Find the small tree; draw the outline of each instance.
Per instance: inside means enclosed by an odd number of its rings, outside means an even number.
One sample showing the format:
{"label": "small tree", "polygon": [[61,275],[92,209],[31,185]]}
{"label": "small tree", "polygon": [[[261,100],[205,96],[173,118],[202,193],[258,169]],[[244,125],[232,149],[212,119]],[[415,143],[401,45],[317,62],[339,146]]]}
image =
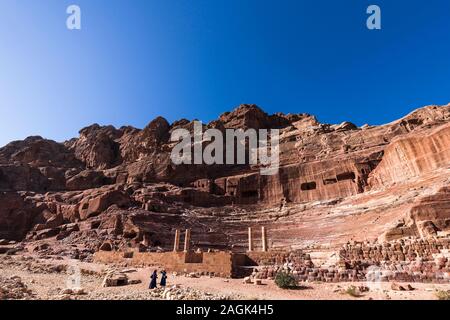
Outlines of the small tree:
{"label": "small tree", "polygon": [[285,272],[281,271],[283,272],[278,272],[275,278],[275,282],[278,287],[284,289],[289,289],[297,287],[297,280],[291,273]]}

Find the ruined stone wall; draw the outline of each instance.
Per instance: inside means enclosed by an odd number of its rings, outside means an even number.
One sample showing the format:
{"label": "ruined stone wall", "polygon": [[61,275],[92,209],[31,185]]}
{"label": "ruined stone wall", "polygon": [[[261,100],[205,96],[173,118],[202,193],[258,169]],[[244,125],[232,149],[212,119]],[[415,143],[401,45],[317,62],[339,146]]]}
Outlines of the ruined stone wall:
{"label": "ruined stone wall", "polygon": [[418,239],[404,240],[380,244],[358,243],[344,245],[338,254],[339,258],[338,262],[334,265],[319,267],[313,265],[306,254],[296,255],[271,252],[263,253],[257,252],[247,254],[257,265],[252,275],[256,279],[273,279],[278,272],[290,272],[300,281],[312,282],[316,281],[327,282],[370,281],[428,282],[439,283],[450,283],[450,237],[442,237],[442,238],[423,240]]}
{"label": "ruined stone wall", "polygon": [[434,261],[434,255],[440,254],[446,250],[450,250],[450,238],[439,238],[433,239],[401,240],[374,245],[361,243],[355,244],[346,244],[339,252],[340,257],[347,261],[365,261],[370,264],[375,264],[387,261],[415,261],[419,259],[423,261]]}
{"label": "ruined stone wall", "polygon": [[213,191],[212,188],[212,184],[210,179],[199,179],[192,184],[195,189],[210,193]]}
{"label": "ruined stone wall", "polygon": [[379,272],[379,281],[388,281],[392,280],[399,281],[426,282],[450,282],[450,238],[444,236],[443,238],[417,239],[400,240],[376,245],[364,244],[360,243],[351,245],[347,244],[339,252],[341,259],[340,263],[342,267],[366,274],[366,277],[374,277],[374,271]]}
{"label": "ruined stone wall", "polygon": [[139,252],[133,251],[129,252],[109,251],[99,251],[94,254],[94,261],[102,263],[126,263],[133,266],[153,266],[163,268],[167,271],[171,272],[188,273],[192,272],[223,277],[229,277],[233,276],[233,254],[229,252],[207,252],[203,253],[187,252],[165,252],[161,253]]}
{"label": "ruined stone wall", "polygon": [[272,250],[265,252],[247,252],[246,255],[249,260],[249,262],[259,266],[264,265],[271,265],[289,263],[294,263],[307,265],[310,266],[314,266],[309,255],[304,253],[301,250],[290,252],[279,250]]}

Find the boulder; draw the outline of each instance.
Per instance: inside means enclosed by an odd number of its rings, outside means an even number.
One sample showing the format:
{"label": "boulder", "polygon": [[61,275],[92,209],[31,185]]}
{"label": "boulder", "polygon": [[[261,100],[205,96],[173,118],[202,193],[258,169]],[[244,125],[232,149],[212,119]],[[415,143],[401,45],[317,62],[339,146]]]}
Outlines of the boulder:
{"label": "boulder", "polygon": [[391,285],[391,289],[394,291],[406,291],[405,287],[402,286],[397,283],[393,282]]}
{"label": "boulder", "polygon": [[7,278],[0,276],[0,301],[5,300],[11,300],[30,299],[32,296],[32,292],[22,281],[20,277],[14,276]]}
{"label": "boulder", "polygon": [[112,251],[113,249],[113,245],[109,242],[103,242],[101,246],[99,247],[99,251]]}
{"label": "boulder", "polygon": [[88,198],[82,201],[79,208],[79,213],[81,221],[98,215],[107,209],[112,205],[116,205],[119,207],[126,207],[130,205],[131,201],[130,197],[125,193],[116,189],[111,191],[107,191],[99,195],[92,198]]}
{"label": "boulder", "polygon": [[47,220],[45,224],[45,228],[47,229],[51,229],[56,228],[60,226],[64,223],[64,219],[62,214],[57,214]]}
{"label": "boulder", "polygon": [[12,245],[0,245],[0,254],[6,254],[11,250],[12,250],[16,247]]}
{"label": "boulder", "polygon": [[75,222],[79,221],[80,218],[79,213],[79,204],[63,204],[58,206],[58,213],[61,213],[65,221]]}
{"label": "boulder", "polygon": [[0,238],[10,240],[22,240],[26,234],[33,227],[33,222],[41,210],[42,210],[34,204],[26,201],[17,193],[5,192],[0,192]]}
{"label": "boulder", "polygon": [[244,284],[252,284],[252,280],[251,277],[245,277],[243,281]]}
{"label": "boulder", "polygon": [[74,152],[77,158],[85,164],[88,169],[107,169],[112,167],[121,163],[120,151],[119,150],[120,146],[117,141],[122,135],[124,131],[115,129],[113,126],[99,126],[97,123],[82,129],[79,131],[80,137],[76,139],[66,142],[68,149]]}
{"label": "boulder", "polygon": [[56,236],[56,240],[61,240],[66,238],[72,234],[74,232],[80,231],[79,224],[75,223],[70,223],[72,224],[62,225],[60,233]]}
{"label": "boulder", "polygon": [[70,191],[84,190],[96,188],[106,185],[111,184],[112,181],[104,175],[102,171],[89,170],[85,170],[67,180],[66,185],[66,189]]}
{"label": "boulder", "polygon": [[104,279],[102,283],[102,287],[112,287],[123,286],[128,285],[128,277],[125,273],[115,272],[117,271],[112,271],[107,274]]}
{"label": "boulder", "polygon": [[60,232],[62,230],[58,227],[59,228],[46,229],[38,231],[34,237],[37,240],[45,239],[57,236]]}

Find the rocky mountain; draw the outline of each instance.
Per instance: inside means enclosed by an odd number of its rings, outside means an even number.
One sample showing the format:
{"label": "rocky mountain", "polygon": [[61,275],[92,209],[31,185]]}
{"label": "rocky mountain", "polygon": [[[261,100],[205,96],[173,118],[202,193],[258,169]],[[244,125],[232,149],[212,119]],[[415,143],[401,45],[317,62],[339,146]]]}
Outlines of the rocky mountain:
{"label": "rocky mountain", "polygon": [[172,247],[174,229],[191,228],[194,246],[201,248],[226,248],[238,251],[245,250],[247,227],[267,226],[271,247],[337,246],[350,240],[387,240],[408,237],[426,237],[450,230],[450,105],[424,107],[394,122],[380,126],[357,126],[349,122],[325,125],[309,114],[268,114],[255,105],[243,105],[225,114],[203,127],[219,129],[280,129],[280,169],[276,175],[262,176],[257,165],[173,165],[169,155],[175,144],[170,141],[171,132],[181,127],[193,131],[193,122],[185,119],[171,123],[159,116],[143,129],[93,125],[80,130],[79,137],[61,144],[38,136],[11,143],[0,149],[0,239],[39,243],[43,239],[53,239],[62,253],[94,252],[103,245],[119,248],[125,246],[146,246],[149,250]]}

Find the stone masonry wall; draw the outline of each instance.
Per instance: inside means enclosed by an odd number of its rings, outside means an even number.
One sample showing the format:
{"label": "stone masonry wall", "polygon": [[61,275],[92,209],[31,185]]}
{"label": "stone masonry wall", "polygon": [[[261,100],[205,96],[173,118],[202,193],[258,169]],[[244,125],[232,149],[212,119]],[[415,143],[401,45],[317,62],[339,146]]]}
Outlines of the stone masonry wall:
{"label": "stone masonry wall", "polygon": [[102,263],[125,263],[131,266],[153,266],[163,268],[169,272],[192,273],[197,273],[223,277],[231,277],[233,274],[233,254],[229,252],[207,252],[203,253],[189,252],[168,252],[158,253],[140,252],[132,251],[128,252],[110,251],[99,251],[94,254],[94,261]]}
{"label": "stone masonry wall", "polygon": [[[309,260],[305,259],[259,259],[260,264],[255,269],[252,276],[259,279],[267,279],[274,278],[279,271],[289,272],[296,276],[299,281],[312,282],[317,281],[330,282],[353,281],[388,281],[450,283],[450,238],[436,238],[425,240],[403,240],[380,244],[359,243],[347,244],[339,251],[339,260],[335,265],[326,267],[315,267]],[[275,257],[282,257],[281,254]]]}

